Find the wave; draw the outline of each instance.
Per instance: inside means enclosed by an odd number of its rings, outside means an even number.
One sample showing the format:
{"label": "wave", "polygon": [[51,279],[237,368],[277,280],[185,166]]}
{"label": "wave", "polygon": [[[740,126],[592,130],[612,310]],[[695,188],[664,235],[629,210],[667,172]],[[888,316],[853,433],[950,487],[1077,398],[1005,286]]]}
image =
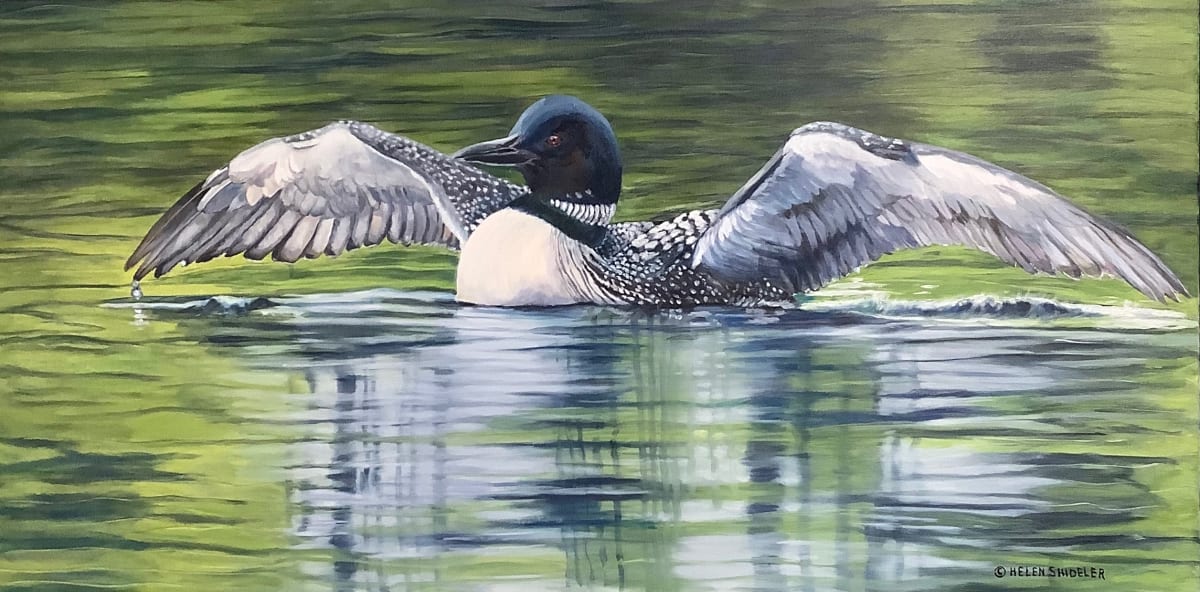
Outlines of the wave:
{"label": "wave", "polygon": [[[835,310],[887,316],[947,316],[1027,319],[1049,319],[1104,316],[1102,312],[1084,305],[1070,304],[1042,298],[1000,298],[984,295],[978,295],[955,300],[937,301],[905,301],[879,297],[850,301],[835,301],[827,308]],[[805,307],[809,309],[826,308],[825,304]]]}
{"label": "wave", "polygon": [[102,306],[106,307],[205,315],[242,315],[270,309],[286,309],[293,312],[341,310],[348,313],[358,311],[367,312],[379,306],[398,305],[437,305],[453,301],[452,295],[430,292],[405,292],[382,288],[350,292],[279,296],[272,297],[220,295],[205,297],[162,297],[134,299],[123,299],[106,302]]}
{"label": "wave", "polygon": [[126,300],[107,302],[102,305],[111,308],[128,308],[138,310],[149,310],[184,313],[190,313],[198,315],[243,315],[256,311],[279,306],[278,302],[266,297],[243,297],[222,295],[203,298],[160,298],[137,300]]}
{"label": "wave", "polygon": [[[810,315],[896,320],[1019,322],[1051,323],[1077,321],[1081,324],[1113,328],[1172,330],[1197,327],[1195,321],[1178,312],[1130,305],[1121,306],[1068,303],[1037,297],[998,298],[987,294],[940,301],[901,300],[884,297],[812,299],[775,310],[777,314],[798,313],[819,322]],[[300,316],[332,314],[369,316],[386,311],[457,308],[451,294],[432,292],[407,292],[383,288],[353,292],[267,297],[248,297],[223,295],[201,298],[163,298],[111,301],[103,306],[204,316],[239,316],[258,312],[288,314]],[[722,320],[735,323],[751,309],[707,307],[690,312],[662,311],[661,315],[695,321],[699,317],[722,325]],[[541,310],[565,312],[576,310],[586,311],[609,310],[622,317],[617,308],[581,306]],[[503,309],[476,309],[499,314],[510,312]],[[512,314],[529,314],[529,309],[511,309]],[[651,313],[642,311],[630,317],[640,319]]]}
{"label": "wave", "polygon": [[1180,312],[1130,305],[1107,305],[1066,303],[1051,299],[1035,297],[1000,298],[988,295],[977,295],[959,299],[936,301],[897,300],[880,296],[856,299],[835,299],[805,303],[802,308],[810,311],[852,313],[884,319],[912,319],[917,318],[953,320],[1037,321],[1041,322],[1081,320],[1081,324],[1136,329],[1179,329],[1196,327],[1196,322]]}

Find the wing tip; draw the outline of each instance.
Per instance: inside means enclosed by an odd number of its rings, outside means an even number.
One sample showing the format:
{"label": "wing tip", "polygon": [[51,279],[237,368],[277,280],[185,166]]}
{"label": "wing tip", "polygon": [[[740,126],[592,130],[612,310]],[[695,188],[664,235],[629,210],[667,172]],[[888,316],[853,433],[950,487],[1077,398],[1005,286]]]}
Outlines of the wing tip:
{"label": "wing tip", "polygon": [[1171,285],[1167,290],[1158,290],[1153,293],[1143,290],[1143,293],[1161,303],[1166,304],[1171,302],[1178,303],[1183,302],[1184,300],[1192,298],[1192,295],[1177,277],[1171,275],[1168,279]]}

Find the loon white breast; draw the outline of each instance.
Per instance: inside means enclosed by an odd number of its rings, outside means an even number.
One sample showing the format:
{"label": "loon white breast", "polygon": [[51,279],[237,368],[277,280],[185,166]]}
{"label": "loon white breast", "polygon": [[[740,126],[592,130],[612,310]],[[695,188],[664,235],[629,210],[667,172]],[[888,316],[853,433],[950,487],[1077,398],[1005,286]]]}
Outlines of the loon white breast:
{"label": "loon white breast", "polygon": [[[504,306],[542,306],[589,303],[669,307],[787,301],[796,293],[811,291],[901,248],[955,244],[982,250],[1029,272],[1120,278],[1150,298],[1162,301],[1188,295],[1182,283],[1156,255],[1121,227],[1086,213],[1047,187],[1011,171],[960,152],[881,136],[841,124],[821,122],[798,127],[769,161],[718,209],[689,211],[661,221],[611,223],[621,190],[622,164],[613,127],[596,109],[571,96],[548,96],[525,109],[508,136],[470,146],[450,155],[363,123],[342,121],[294,136],[269,140],[243,152],[188,191],[154,224],[126,262],[126,270],[135,266],[134,286],[152,271],[157,278],[177,265],[236,255],[290,262],[382,243],[429,244],[462,249],[457,275],[457,298],[463,302]],[[516,167],[526,182],[523,186],[493,176],[474,165]]]}
{"label": "loon white breast", "polygon": [[529,213],[513,209],[504,209],[486,218],[468,238],[462,249],[456,273],[456,299],[462,302],[481,305],[506,306],[549,306],[581,303],[590,301],[577,278],[586,246],[570,239],[554,226]]}

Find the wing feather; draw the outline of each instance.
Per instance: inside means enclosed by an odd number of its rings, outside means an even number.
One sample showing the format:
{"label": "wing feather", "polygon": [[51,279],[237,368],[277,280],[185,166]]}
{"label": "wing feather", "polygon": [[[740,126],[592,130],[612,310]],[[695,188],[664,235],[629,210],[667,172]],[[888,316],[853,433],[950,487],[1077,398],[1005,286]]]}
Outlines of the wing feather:
{"label": "wing feather", "polygon": [[335,218],[329,245],[326,250],[326,254],[336,256],[345,251],[348,244],[351,230],[353,226],[353,218]]}
{"label": "wing feather", "polygon": [[314,258],[318,257],[325,252],[329,245],[335,220],[332,218],[322,218],[319,222],[307,247],[304,254],[306,258]]}
{"label": "wing feather", "polygon": [[218,213],[216,218],[209,225],[223,229],[202,240],[196,240],[177,256],[184,262],[188,264],[212,259],[220,253],[214,247],[228,237],[229,232],[241,226],[237,223],[241,220],[238,212],[230,211]]}
{"label": "wing feather", "polygon": [[[182,217],[189,216],[196,210],[196,206],[201,200],[206,182],[197,183],[185,194],[155,222],[131,255],[125,269],[131,267],[130,263],[142,260],[148,255],[161,249],[163,243],[168,242],[172,237],[172,233],[165,231],[169,227],[180,227],[179,221]],[[210,181],[219,174],[224,174],[223,168],[210,176]],[[152,269],[151,265],[142,267]]]}
{"label": "wing feather", "polygon": [[229,240],[221,242],[224,248],[215,249],[228,256],[244,252],[259,241],[268,232],[283,213],[283,208],[278,204],[271,204],[264,208],[258,208],[256,215],[252,216],[253,223],[243,232],[230,235]]}
{"label": "wing feather", "polygon": [[260,260],[270,253],[291,233],[302,214],[295,210],[288,209],[283,211],[279,217],[257,243],[247,249],[244,256],[248,259]]}
{"label": "wing feather", "polygon": [[412,218],[411,236],[408,239],[412,241],[418,241],[423,239],[428,231],[427,227],[429,222],[428,212],[423,208],[413,205],[414,211]]}
{"label": "wing feather", "polygon": [[404,244],[435,244],[455,249],[485,217],[507,205],[526,190],[413,141],[358,122],[342,121],[299,135],[268,140],[237,155],[187,192],[153,224],[126,262],[126,270],[136,266],[135,280],[152,272],[158,277],[177,265],[242,254],[253,260],[271,255],[275,260],[293,262],[302,257],[335,256],[348,249],[379,244],[385,239]]}
{"label": "wing feather", "polygon": [[273,258],[278,261],[293,262],[299,259],[304,253],[314,234],[322,219],[315,216],[304,216],[295,226],[285,241],[281,243],[273,252]]}
{"label": "wing feather", "polygon": [[354,223],[349,236],[348,250],[353,250],[361,247],[367,244],[367,234],[371,216],[371,211],[369,206],[364,205],[362,209],[354,216]]}
{"label": "wing feather", "polygon": [[383,239],[386,233],[387,225],[390,219],[390,213],[386,207],[384,208],[378,208],[371,212],[367,229],[365,243],[370,245],[377,244]]}
{"label": "wing feather", "polygon": [[1155,300],[1177,299],[1188,294],[1181,282],[1158,257],[1125,230],[1085,212],[1045,186],[972,156],[932,146],[891,139],[839,124],[821,122],[798,128],[781,150],[728,201],[698,241],[691,262],[722,281],[741,283],[771,282],[798,291],[814,290],[897,249],[936,245],[959,245],[980,249],[1029,272],[1119,278]]}
{"label": "wing feather", "polygon": [[[406,217],[405,212],[411,212],[411,205],[407,204],[399,204],[391,211],[391,219],[388,230],[388,239],[394,243],[401,243],[405,237],[405,225]],[[411,218],[411,213],[407,216]]]}

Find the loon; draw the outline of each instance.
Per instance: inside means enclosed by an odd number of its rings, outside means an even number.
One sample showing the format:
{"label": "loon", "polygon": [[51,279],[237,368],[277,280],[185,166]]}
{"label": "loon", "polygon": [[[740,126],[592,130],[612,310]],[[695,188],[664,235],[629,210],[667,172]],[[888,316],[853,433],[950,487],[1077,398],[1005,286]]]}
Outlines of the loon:
{"label": "loon", "polygon": [[[622,162],[613,128],[600,112],[575,97],[555,95],[541,98],[523,112],[506,137],[471,145],[451,155],[361,122],[343,120],[297,135],[268,140],[239,154],[185,194],[155,222],[125,264],[133,272],[134,297],[140,296],[139,282],[151,272],[157,278],[178,265],[208,261],[220,255],[291,262],[383,243],[436,245],[459,250],[456,297],[460,302],[496,306],[547,306],[583,303],[679,308],[707,305],[782,305],[899,249],[937,245],[961,245],[981,250],[1032,273],[1117,277],[1158,302],[1188,295],[1182,283],[1153,252],[1120,227],[1089,214],[1042,184],[972,156],[939,147],[885,137],[838,123],[814,122],[793,130],[783,147],[719,209],[689,211],[660,221],[612,222],[622,187]],[[476,166],[516,167],[525,180],[524,186],[490,174]]]}

